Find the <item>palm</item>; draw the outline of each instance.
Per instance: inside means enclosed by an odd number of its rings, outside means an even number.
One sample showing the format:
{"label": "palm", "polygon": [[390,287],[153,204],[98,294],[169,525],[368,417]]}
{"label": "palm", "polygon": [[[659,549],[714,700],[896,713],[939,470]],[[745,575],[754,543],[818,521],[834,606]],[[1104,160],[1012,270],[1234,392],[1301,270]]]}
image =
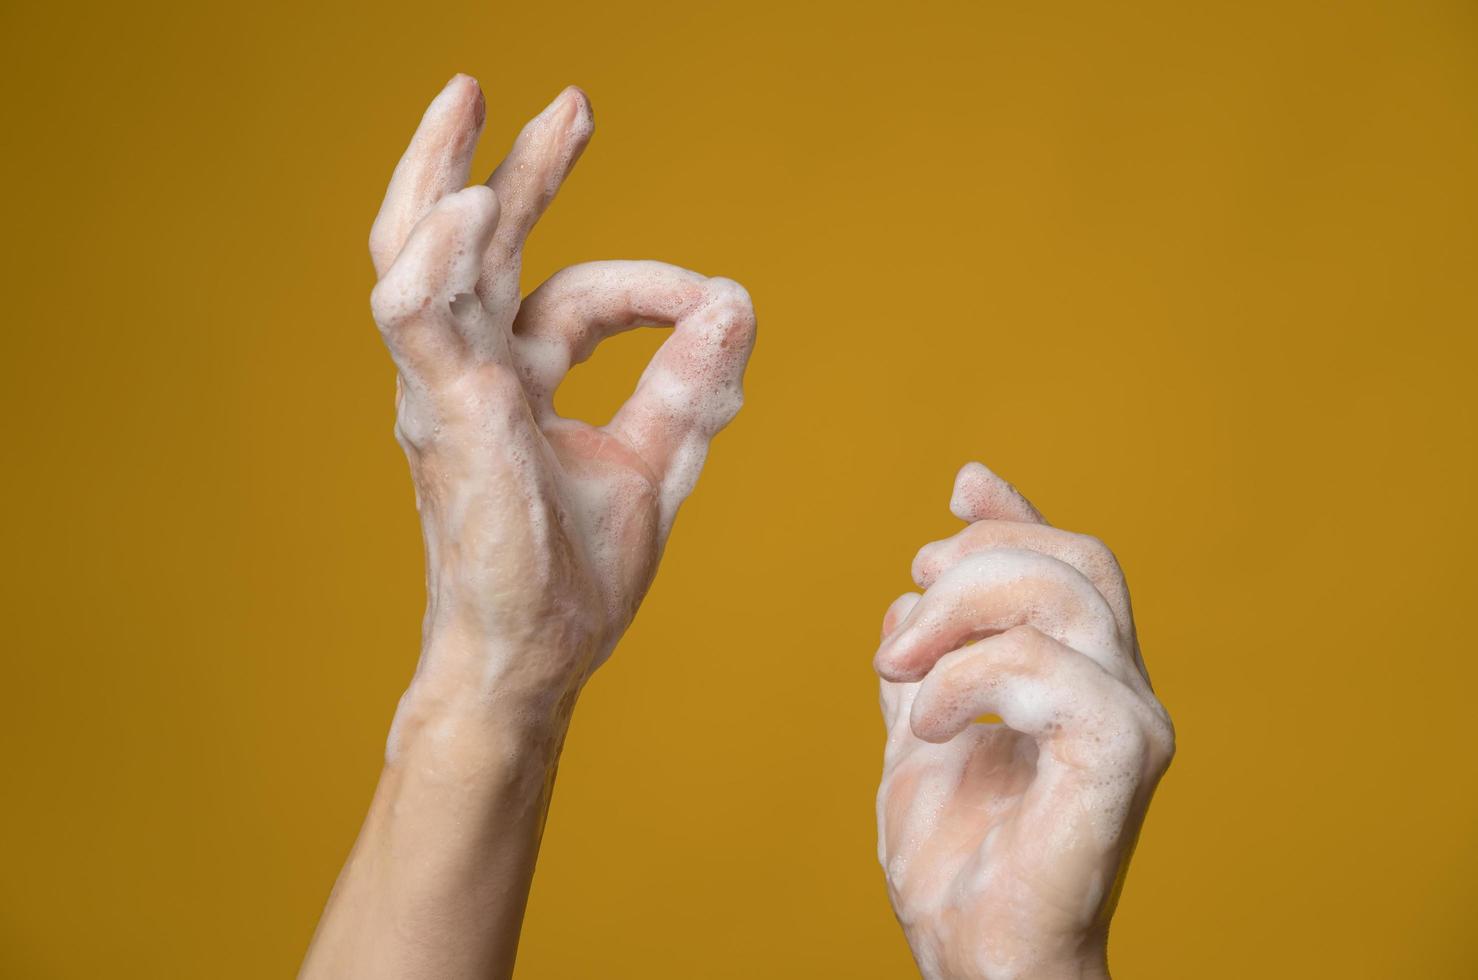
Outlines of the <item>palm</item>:
{"label": "palm", "polygon": [[575,574],[589,583],[601,600],[594,605],[605,610],[603,633],[611,640],[601,644],[595,667],[609,655],[610,645],[625,630],[653,579],[664,541],[659,536],[659,486],[650,469],[621,437],[578,420],[559,419],[545,422],[540,429],[554,460],[562,506],[571,519],[563,532],[571,537],[568,550]]}
{"label": "palm", "polygon": [[[1090,927],[1097,908],[1084,908],[1082,898],[1095,869],[1075,862],[1065,866],[1044,844],[1057,836],[1052,809],[1032,805],[1045,788],[1037,782],[1037,747],[1032,738],[1000,724],[976,724],[942,746],[915,738],[904,723],[890,736],[879,800],[880,832],[895,908],[904,925],[921,933],[917,941],[932,943],[942,964],[946,951],[960,947],[997,948],[1017,937],[1035,934],[1073,934]],[[917,684],[908,684],[896,693],[906,712]],[[970,976],[964,969],[945,969],[944,976]]]}
{"label": "palm", "polygon": [[[993,843],[1003,837],[1017,836],[1022,797],[1035,776],[1035,747],[1029,738],[1000,725],[980,725],[941,746],[913,739],[890,749],[883,779],[883,806],[891,858],[911,870],[899,876],[900,899],[909,907],[935,904],[941,892],[975,890],[965,872],[1000,863],[1003,854]],[[926,796],[941,800],[937,808],[919,806]],[[1029,869],[1012,868],[1013,875]]]}

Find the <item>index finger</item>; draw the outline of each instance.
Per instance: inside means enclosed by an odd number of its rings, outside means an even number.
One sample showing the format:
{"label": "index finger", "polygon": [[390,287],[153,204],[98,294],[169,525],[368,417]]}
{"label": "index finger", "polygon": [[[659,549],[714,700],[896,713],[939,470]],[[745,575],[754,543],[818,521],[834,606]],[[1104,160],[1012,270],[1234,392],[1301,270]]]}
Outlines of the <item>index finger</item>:
{"label": "index finger", "polygon": [[678,507],[695,486],[711,441],[736,415],[743,403],[742,379],[755,341],[756,320],[747,290],[731,279],[711,278],[704,283],[699,303],[675,317],[674,330],[650,361],[631,396],[607,426],[632,446],[661,477],[662,527],[668,529]]}
{"label": "index finger", "polygon": [[748,293],[733,280],[704,276],[656,261],[611,261],[582,264],[560,271],[525,300],[514,323],[515,344],[532,402],[540,414],[552,413],[552,393],[572,365],[584,360],[604,337],[640,325],[672,325],[674,329],[646,367],[632,395],[606,427],[640,456],[660,484],[660,519],[665,533],[677,509],[695,485],[710,439],[732,419],[743,403],[742,379],[754,341],[755,320]]}
{"label": "index finger", "polygon": [[957,474],[949,507],[953,515],[964,521],[1001,520],[1046,525],[1046,519],[1014,486],[980,463],[972,461],[965,464]]}

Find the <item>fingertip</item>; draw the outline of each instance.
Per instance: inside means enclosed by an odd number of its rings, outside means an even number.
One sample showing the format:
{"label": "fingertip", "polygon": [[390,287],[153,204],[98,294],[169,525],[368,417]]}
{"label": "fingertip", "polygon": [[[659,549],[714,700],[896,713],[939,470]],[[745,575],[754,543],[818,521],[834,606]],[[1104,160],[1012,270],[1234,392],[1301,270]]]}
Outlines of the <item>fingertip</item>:
{"label": "fingertip", "polygon": [[916,700],[910,714],[909,722],[910,728],[915,737],[922,741],[935,744],[942,744],[951,740],[957,732],[940,723],[938,717],[932,712],[920,713],[920,702]]}
{"label": "fingertip", "polygon": [[586,93],[578,86],[568,85],[529,123],[529,128],[543,140],[553,140],[577,153],[586,144],[594,129],[593,109]]}
{"label": "fingertip", "polygon": [[494,189],[484,184],[473,184],[458,191],[446,198],[460,206],[466,206],[479,211],[484,219],[495,221],[500,209],[500,202]]}
{"label": "fingertip", "polygon": [[916,737],[924,741],[938,744],[950,741],[971,722],[976,712],[970,710],[967,700],[971,693],[970,686],[961,686],[958,667],[963,663],[968,663],[969,654],[966,648],[946,655],[936,664],[920,687],[910,710],[910,727]]}
{"label": "fingertip", "polygon": [[593,106],[588,95],[580,86],[571,84],[562,91],[557,101],[563,100],[572,106],[572,113],[569,125],[571,129],[587,138],[594,130]]}
{"label": "fingertip", "polygon": [[882,629],[882,637],[886,638],[902,623],[914,606],[922,597],[919,593],[909,592],[900,596],[891,603],[887,609],[883,618]]}
{"label": "fingertip", "polygon": [[1012,520],[1031,523],[1045,523],[1043,516],[1013,485],[979,462],[971,461],[962,466],[956,477],[950,503],[951,514],[967,522],[987,520]]}
{"label": "fingertip", "polygon": [[874,669],[882,678],[897,683],[921,681],[928,672],[928,665],[919,665],[917,653],[921,638],[910,616],[923,598],[922,594],[909,592],[896,599],[885,616],[885,624],[892,619],[892,628],[887,631],[874,658]]}
{"label": "fingertip", "polygon": [[499,233],[512,249],[519,249],[566,179],[584,150],[593,131],[593,118],[588,100],[582,90],[570,85],[521,128],[509,153],[488,178],[487,183],[500,191],[505,219]]}
{"label": "fingertip", "polygon": [[485,120],[486,106],[485,98],[479,83],[472,76],[462,73],[456,73],[444,86],[432,103],[432,108],[454,113],[458,109],[466,109],[474,129],[480,129]]}
{"label": "fingertip", "polygon": [[935,555],[939,546],[938,542],[932,542],[921,547],[912,560],[910,568],[910,575],[916,586],[925,590],[937,576]]}
{"label": "fingertip", "polygon": [[974,516],[981,502],[980,498],[988,492],[993,484],[1003,482],[981,462],[971,461],[964,464],[957,473],[954,482],[949,506],[951,513],[959,519],[969,521],[978,519]]}
{"label": "fingertip", "polygon": [[882,679],[895,683],[907,683],[921,680],[925,672],[917,670],[911,663],[905,651],[898,649],[897,645],[885,642],[874,656],[873,665],[875,671]]}
{"label": "fingertip", "polygon": [[942,744],[950,741],[963,730],[963,726],[957,723],[956,713],[936,704],[926,691],[921,690],[911,708],[909,720],[910,729],[917,739],[934,744]]}
{"label": "fingertip", "polygon": [[484,239],[490,237],[496,228],[500,213],[500,203],[496,194],[491,188],[484,185],[472,185],[448,194],[436,203],[428,217],[437,216],[434,220],[442,227],[457,227],[465,230],[459,235],[471,234],[479,248],[485,247]]}

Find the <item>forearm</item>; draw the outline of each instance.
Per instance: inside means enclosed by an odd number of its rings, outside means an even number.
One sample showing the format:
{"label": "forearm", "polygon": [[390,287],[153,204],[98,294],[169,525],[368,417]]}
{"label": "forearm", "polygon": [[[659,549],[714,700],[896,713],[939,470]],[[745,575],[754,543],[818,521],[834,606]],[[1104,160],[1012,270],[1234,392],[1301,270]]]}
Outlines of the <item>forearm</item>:
{"label": "forearm", "polygon": [[476,683],[433,683],[423,669],[397,711],[383,771],[365,824],[332,894],[300,976],[304,978],[482,978],[509,977],[568,717],[565,710],[544,711],[506,690],[480,689]]}

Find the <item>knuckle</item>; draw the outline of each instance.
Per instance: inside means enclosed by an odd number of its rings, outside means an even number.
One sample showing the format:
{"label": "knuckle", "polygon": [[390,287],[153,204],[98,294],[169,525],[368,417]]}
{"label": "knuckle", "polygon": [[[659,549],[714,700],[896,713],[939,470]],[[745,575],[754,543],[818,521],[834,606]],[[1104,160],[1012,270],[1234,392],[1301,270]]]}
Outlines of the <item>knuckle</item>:
{"label": "knuckle", "polygon": [[1097,568],[1112,575],[1118,576],[1122,575],[1118,559],[1111,549],[1098,537],[1087,534],[1075,534],[1074,538],[1081,560],[1086,566]]}
{"label": "knuckle", "polygon": [[1120,757],[1138,759],[1148,772],[1162,773],[1169,765],[1175,753],[1175,732],[1168,716],[1157,703],[1147,703],[1134,697],[1122,723],[1124,734],[1121,742]]}
{"label": "knuckle", "polygon": [[515,370],[500,363],[477,363],[449,374],[413,399],[408,399],[398,407],[394,436],[409,455],[434,451],[465,449],[499,437],[528,417],[528,407]]}
{"label": "knuckle", "polygon": [[396,443],[409,455],[417,455],[424,447],[430,430],[404,418],[397,418],[394,426],[393,433]]}
{"label": "knuckle", "polygon": [[1079,545],[1087,554],[1112,562],[1116,561],[1112,550],[1099,538],[1090,534],[1077,534],[1076,539]]}
{"label": "knuckle", "polygon": [[1147,726],[1146,737],[1152,760],[1160,769],[1168,766],[1176,752],[1176,737],[1173,724],[1166,713],[1161,709],[1152,713],[1152,718]]}
{"label": "knuckle", "polygon": [[727,335],[730,339],[738,339],[753,332],[755,325],[755,317],[752,300],[747,290],[736,281],[723,277],[715,277],[706,281],[707,304],[717,312],[721,320],[730,326]]}
{"label": "knuckle", "polygon": [[394,437],[405,453],[413,459],[417,458],[431,443],[435,428],[434,420],[426,406],[419,404],[419,400],[413,401],[405,400],[398,407],[394,428]]}

